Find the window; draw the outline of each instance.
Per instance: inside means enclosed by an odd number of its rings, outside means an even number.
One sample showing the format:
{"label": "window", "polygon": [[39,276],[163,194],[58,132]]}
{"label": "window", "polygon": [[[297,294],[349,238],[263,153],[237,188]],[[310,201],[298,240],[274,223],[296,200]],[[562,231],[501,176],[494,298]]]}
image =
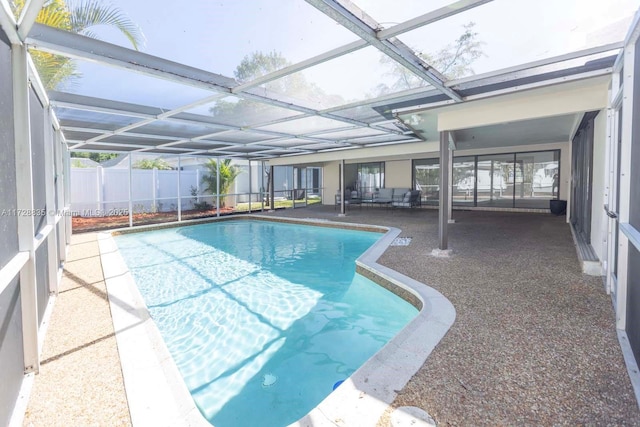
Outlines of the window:
{"label": "window", "polygon": [[414,176],[413,180],[415,189],[422,192],[422,203],[437,205],[439,200],[440,170],[439,163],[439,159],[426,159],[414,160],[413,165]]}
{"label": "window", "polygon": [[453,161],[452,196],[452,204],[454,205],[475,206],[475,191],[476,187],[475,170],[475,156],[468,156],[466,157],[454,157]]}
{"label": "window", "polygon": [[[451,190],[453,205],[460,206],[549,209],[549,200],[559,198],[560,150],[536,152],[509,153],[475,156],[454,157]],[[438,205],[440,174],[439,159],[418,159],[413,161],[413,181],[416,189],[421,190],[423,194],[422,203]]]}
{"label": "window", "polygon": [[548,200],[558,198],[559,192],[559,151],[546,152],[516,153],[516,163],[518,170],[522,175],[521,182],[516,182],[515,203],[515,207],[528,208],[546,208],[550,205]]}
{"label": "window", "polygon": [[357,171],[357,181],[355,187],[359,191],[361,195],[374,192],[378,189],[384,187],[384,180],[385,166],[384,162],[377,162],[373,163],[368,163],[358,164]]}
{"label": "window", "polygon": [[497,154],[499,155],[478,156],[476,175],[476,187],[477,193],[476,206],[497,207],[502,207],[509,208],[513,207],[513,200],[514,190],[516,186],[522,186],[521,173],[515,168],[514,159],[514,154]]}

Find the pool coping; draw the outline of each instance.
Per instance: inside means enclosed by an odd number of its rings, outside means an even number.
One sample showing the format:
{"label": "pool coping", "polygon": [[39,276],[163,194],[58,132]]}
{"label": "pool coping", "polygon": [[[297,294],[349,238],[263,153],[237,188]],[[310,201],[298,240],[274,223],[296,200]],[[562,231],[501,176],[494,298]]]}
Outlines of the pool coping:
{"label": "pool coping", "polygon": [[113,235],[228,220],[258,220],[382,232],[386,233],[356,260],[356,271],[395,293],[418,308],[418,315],[316,407],[290,426],[302,427],[370,425],[375,426],[403,387],[426,361],[430,353],[444,336],[455,320],[456,312],[450,301],[433,288],[376,262],[402,230],[396,228],[313,219],[299,219],[253,215],[248,214],[232,218],[221,218],[146,226],[97,233],[100,253],[128,402],[133,425],[182,426],[211,426],[198,409],[153,320],[113,239]]}

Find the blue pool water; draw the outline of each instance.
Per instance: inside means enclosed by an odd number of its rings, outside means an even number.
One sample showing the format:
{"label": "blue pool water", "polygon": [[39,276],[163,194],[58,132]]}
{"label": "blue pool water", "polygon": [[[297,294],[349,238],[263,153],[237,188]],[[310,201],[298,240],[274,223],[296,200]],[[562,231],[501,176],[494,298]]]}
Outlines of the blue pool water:
{"label": "blue pool water", "polygon": [[355,259],[382,236],[377,233],[260,221],[241,220],[213,223],[117,236],[115,240],[156,323],[197,405],[206,418],[217,427],[267,426],[284,426],[304,416],[332,391],[334,384],[347,378],[417,314],[417,310],[405,301],[355,272]]}

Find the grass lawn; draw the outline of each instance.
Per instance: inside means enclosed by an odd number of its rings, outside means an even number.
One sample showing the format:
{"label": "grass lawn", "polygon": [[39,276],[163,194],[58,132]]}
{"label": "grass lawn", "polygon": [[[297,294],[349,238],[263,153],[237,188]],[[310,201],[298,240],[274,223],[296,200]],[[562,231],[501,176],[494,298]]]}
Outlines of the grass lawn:
{"label": "grass lawn", "polygon": [[[294,200],[275,200],[275,208],[292,208]],[[234,212],[245,212],[249,210],[249,203],[247,202],[245,203],[239,203],[234,207]],[[317,198],[307,199],[307,204],[309,205],[321,203],[321,199]],[[252,210],[258,210],[262,207],[260,202],[252,202],[251,205]],[[305,199],[301,199],[299,200],[295,200],[296,205],[299,206],[304,205]],[[269,208],[266,204],[265,209]]]}

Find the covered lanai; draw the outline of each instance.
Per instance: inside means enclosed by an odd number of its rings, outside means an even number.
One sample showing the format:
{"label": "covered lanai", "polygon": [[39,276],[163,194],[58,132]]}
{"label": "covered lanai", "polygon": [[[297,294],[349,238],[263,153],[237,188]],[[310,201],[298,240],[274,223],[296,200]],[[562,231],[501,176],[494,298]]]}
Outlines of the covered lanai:
{"label": "covered lanai", "polygon": [[[551,202],[562,201],[584,274],[599,276],[616,312],[616,330],[637,396],[639,388],[637,361],[640,357],[640,187],[638,127],[638,68],[640,27],[637,2],[515,2],[504,0],[415,1],[387,2],[332,0],[193,3],[171,14],[161,5],[115,3],[143,36],[135,43],[112,28],[58,28],[41,22],[40,12],[56,2],[0,0],[0,152],[0,229],[4,236],[0,251],[0,380],[0,425],[9,422],[27,377],[38,372],[47,322],[57,294],[72,233],[71,152],[128,154],[128,194],[123,202],[133,226],[132,164],[143,155],[175,160],[178,173],[175,200],[176,221],[192,195],[180,185],[180,173],[190,161],[230,159],[247,165],[249,210],[265,210],[265,199],[274,203],[274,169],[284,166],[296,171],[287,190],[305,190],[305,206],[310,192],[344,216],[355,206],[374,209],[380,188],[420,191],[419,209],[438,209],[438,244],[424,249],[424,253],[449,254],[448,230],[455,226],[456,210],[549,213]],[[46,58],[59,60],[59,81],[37,68]],[[206,196],[214,201],[220,215],[220,194]]]}

